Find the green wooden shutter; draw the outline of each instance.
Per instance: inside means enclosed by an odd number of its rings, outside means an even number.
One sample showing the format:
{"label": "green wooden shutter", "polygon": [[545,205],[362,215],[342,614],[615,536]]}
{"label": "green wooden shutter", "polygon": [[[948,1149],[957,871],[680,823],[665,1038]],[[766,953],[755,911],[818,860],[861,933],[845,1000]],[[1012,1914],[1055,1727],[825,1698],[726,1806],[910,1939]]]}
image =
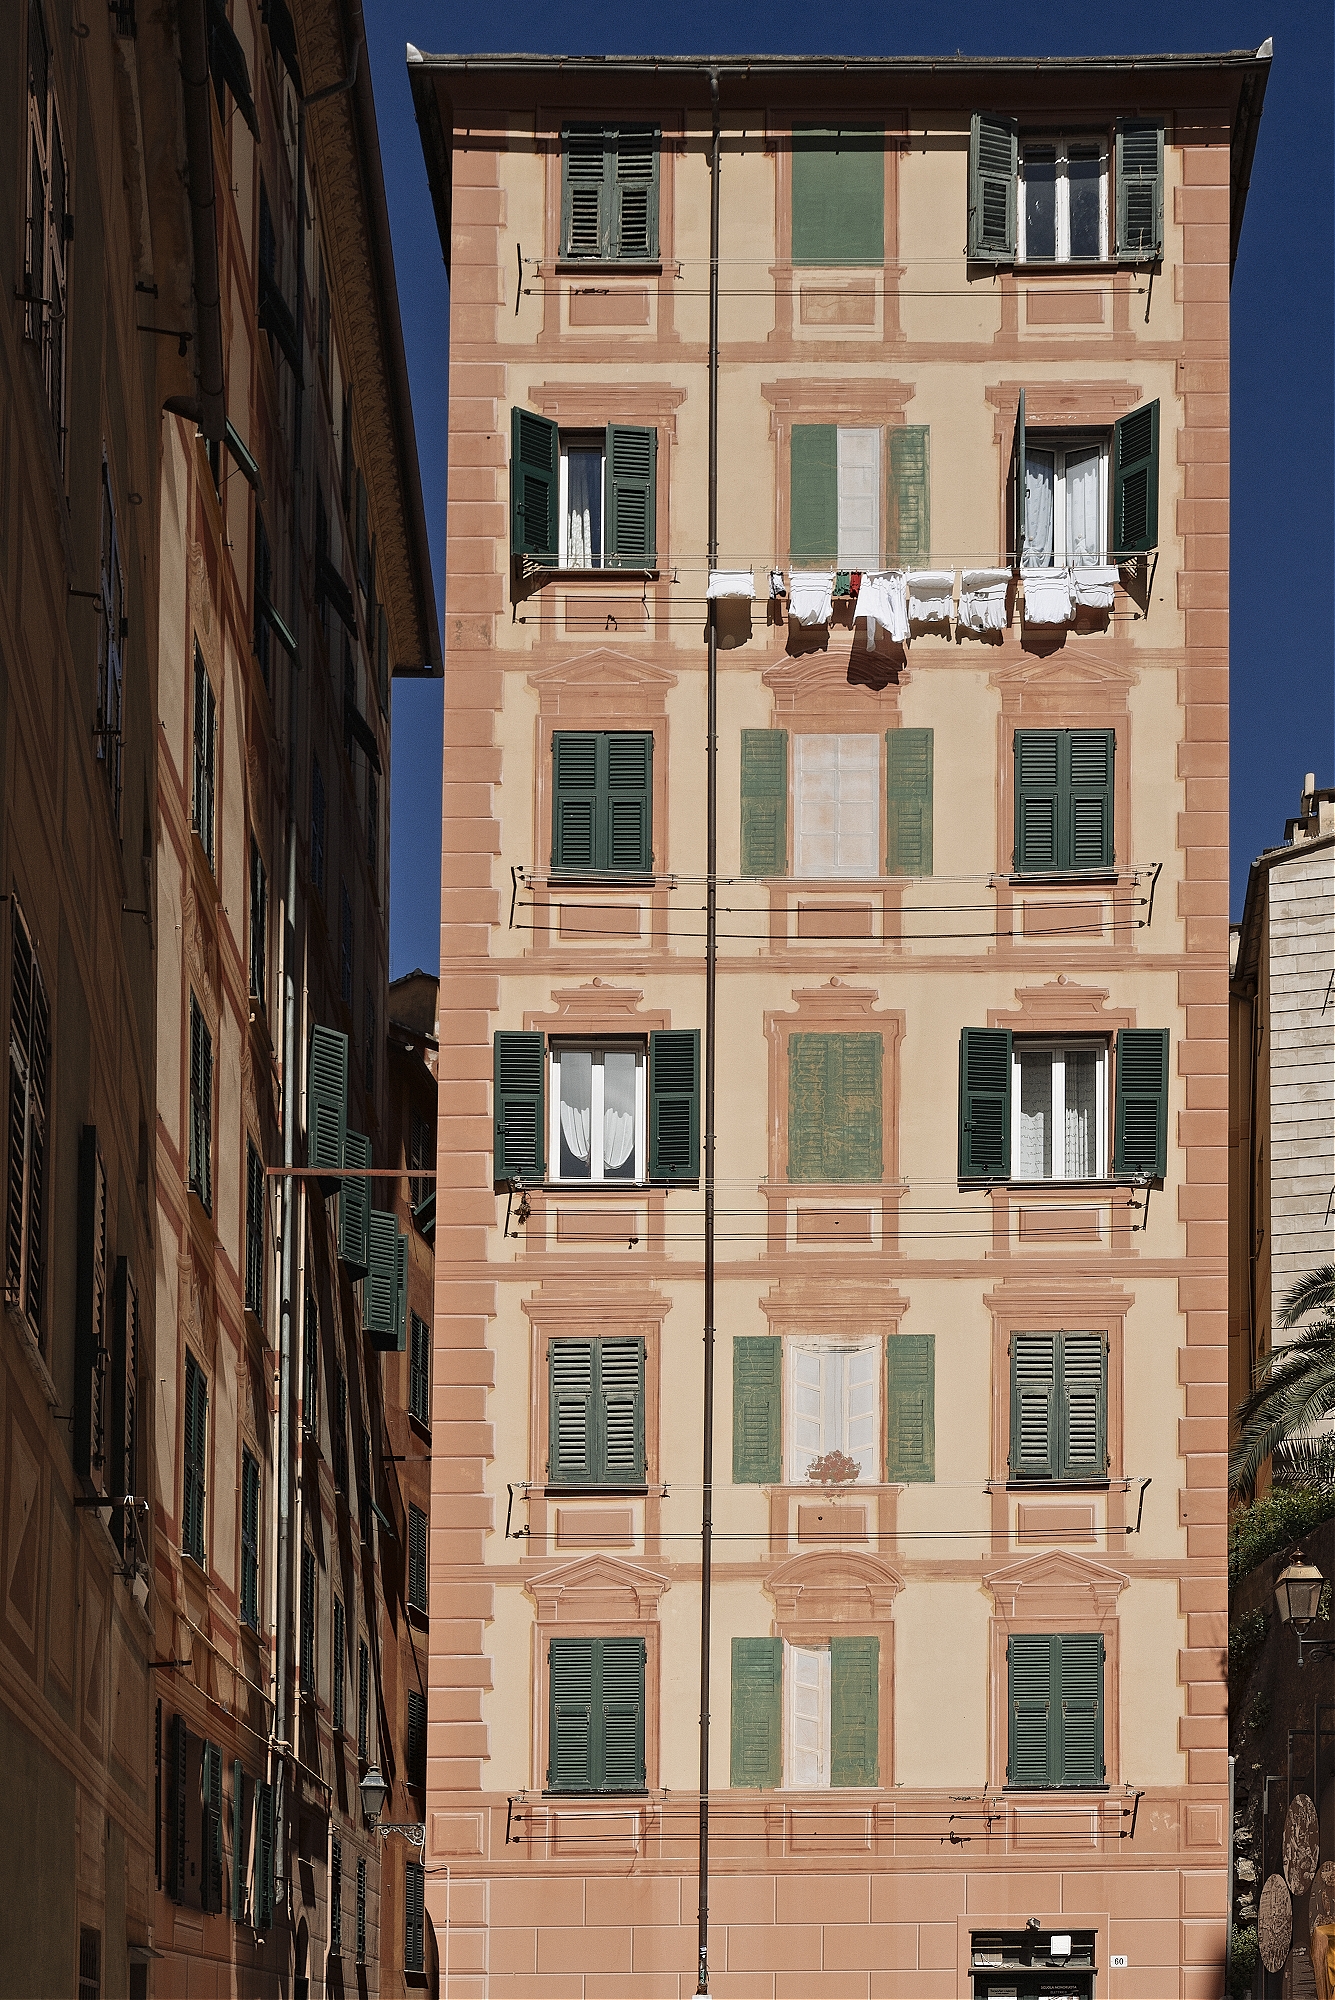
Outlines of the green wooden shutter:
{"label": "green wooden shutter", "polygon": [[553,824],[552,867],[559,869],[592,869],[596,864],[596,829],[598,817],[599,739],[597,732],[554,732],[552,739],[553,779]]}
{"label": "green wooden shutter", "polygon": [[405,1232],[400,1231],[397,1236],[396,1251],[396,1287],[394,1311],[394,1336],[391,1351],[406,1352],[407,1341],[408,1237]]}
{"label": "green wooden shutter", "polygon": [[1017,244],[1018,134],[1015,119],[989,113],[975,112],[971,120],[969,161],[968,257],[975,261],[1014,262]]}
{"label": "green wooden shutter", "polygon": [[618,1637],[597,1641],[598,1706],[595,1715],[595,1775],[598,1790],[611,1793],[644,1791],[645,1782],[645,1642],[642,1638]]}
{"label": "green wooden shutter", "polygon": [[1163,254],[1163,126],[1156,121],[1124,120],[1117,124],[1115,145],[1116,213],[1115,255],[1119,261],[1152,262]]}
{"label": "green wooden shutter", "polygon": [[372,1209],[369,1216],[369,1249],[367,1273],[363,1284],[362,1307],[363,1327],[372,1345],[382,1351],[392,1350],[395,1343],[395,1320],[398,1286],[398,1228],[395,1212]]}
{"label": "green wooden shutter", "polygon": [[830,1783],[832,1787],[875,1786],[879,1784],[878,1732],[879,1724],[879,1640],[873,1636],[832,1637],[831,1642],[831,1752]]}
{"label": "green wooden shutter", "polygon": [[826,1035],[792,1034],[788,1046],[789,1082],[788,1181],[821,1181],[879,1182],[882,1174],[882,1037],[874,1034]]}
{"label": "green wooden shutter", "polygon": [[188,1734],[185,1719],[178,1714],[173,1716],[169,1729],[168,1812],[169,1851],[168,1855],[167,1886],[172,1899],[178,1903],[184,1900],[186,1887],[187,1851],[186,1800]]}
{"label": "green wooden shutter", "polygon": [[611,732],[601,739],[599,747],[606,761],[605,788],[605,853],[598,858],[598,864],[620,873],[649,873],[652,868],[652,732]]}
{"label": "green wooden shutter", "polygon": [[202,1747],[201,1770],[201,1787],[203,1818],[203,1871],[201,1885],[201,1907],[209,1912],[220,1913],[223,1907],[223,1875],[222,1798],[223,1786],[222,1751],[217,1745],[206,1741]]}
{"label": "green wooden shutter", "polygon": [[110,1452],[108,1447],[110,1332],[108,1324],[107,1271],[107,1176],[94,1125],[80,1128],[78,1151],[75,1320],[74,1454],[76,1467],[100,1494],[112,1491]]}
{"label": "green wooden shutter", "polygon": [[532,411],[516,407],[512,409],[511,492],[511,526],[512,554],[516,557],[531,554],[555,561],[558,553],[559,435],[557,423]]}
{"label": "green wooden shutter", "polygon": [[1102,1786],[1105,1775],[1103,1704],[1104,1682],[1104,1644],[1101,1634],[1058,1634],[1052,1642],[1057,1664],[1052,1698],[1059,1711],[1058,1756],[1052,1782],[1065,1787]]}
{"label": "green wooden shutter", "polygon": [[885,135],[883,128],[796,126],[792,135],[792,262],[801,265],[833,266],[884,263],[884,228]]}
{"label": "green wooden shutter", "polygon": [[[369,1262],[369,1224],[371,1204],[371,1179],[363,1174],[346,1177],[340,1183],[338,1217],[338,1254],[354,1277],[365,1275]],[[372,1163],[370,1138],[349,1128],[346,1137],[344,1151],[344,1165],[349,1168],[369,1168]]]}
{"label": "green wooden shutter", "polygon": [[405,1763],[407,1780],[410,1785],[419,1790],[425,1790],[427,1762],[427,1703],[425,1694],[418,1690],[410,1690],[407,1697],[407,1719]]}
{"label": "green wooden shutter", "polygon": [[732,1476],[734,1484],[776,1484],[782,1477],[782,1353],[780,1336],[735,1336],[733,1342],[733,1459]]}
{"label": "green wooden shutter", "polygon": [[961,1178],[1007,1180],[1011,1169],[1011,1100],[1012,1044],[1010,1029],[966,1028],[961,1031],[959,1103],[959,1174]]}
{"label": "green wooden shutter", "polygon": [[1166,1172],[1169,1037],[1167,1030],[1141,1029],[1119,1029],[1116,1042],[1114,1174],[1119,1177],[1146,1176],[1163,1180]]}
{"label": "green wooden shutter", "polygon": [[612,212],[607,135],[602,125],[566,127],[562,133],[563,176],[562,199],[562,256],[571,260],[585,259],[596,261],[608,257]]}
{"label": "green wooden shutter", "polygon": [[[1073,1480],[1088,1479],[1101,1481],[1107,1477],[1106,1416],[1107,1392],[1107,1338],[1102,1332],[1068,1332],[1059,1336],[1060,1366],[1060,1476]],[[1016,1336],[1033,1340],[1036,1336]]]}
{"label": "green wooden shutter", "polygon": [[408,1602],[415,1609],[426,1613],[428,1607],[428,1519],[425,1511],[410,1503],[408,1510]]}
{"label": "green wooden shutter", "polygon": [[611,149],[613,212],[611,231],[612,255],[622,261],[644,261],[658,258],[658,164],[661,132],[651,125],[618,127]]}
{"label": "green wooden shutter", "polygon": [[274,1861],[275,1823],[273,1788],[268,1782],[256,1782],[256,1830],[254,1864],[254,1922],[257,1930],[266,1930],[272,1925],[274,1902]]}
{"label": "green wooden shutter", "polygon": [[1059,1338],[1056,1334],[1016,1332],[1011,1340],[1011,1426],[1009,1468],[1012,1479],[1051,1479],[1059,1475],[1057,1382]]}
{"label": "green wooden shutter", "polygon": [[307,1100],[307,1165],[321,1170],[320,1186],[324,1193],[335,1193],[343,1164],[347,1127],[348,1071],[348,1036],[318,1024],[311,1031]]}
{"label": "green wooden shutter", "polygon": [[1151,550],[1158,545],[1160,405],[1157,399],[1127,413],[1115,423],[1113,433],[1113,552],[1118,555]]}
{"label": "green wooden shutter", "polygon": [[698,1030],[658,1030],[649,1035],[649,1095],[650,1101],[649,1174],[654,1181],[682,1181],[699,1179],[700,1034]]}
{"label": "green wooden shutter", "polygon": [[888,1482],[934,1483],[935,1429],[934,1406],[934,1335],[895,1334],[887,1339],[886,1396],[886,1478]]}
{"label": "green wooden shutter", "polygon": [[613,1485],[642,1484],[645,1474],[644,1423],[644,1341],[640,1338],[602,1339],[595,1346],[597,1450],[596,1469],[598,1480]]}
{"label": "green wooden shutter", "polygon": [[543,1172],[543,1106],[544,1038],[540,1032],[497,1031],[494,1036],[494,1176],[497,1181],[518,1177],[538,1178]]}
{"label": "green wooden shutter", "polygon": [[1056,730],[1016,730],[1014,736],[1015,790],[1015,845],[1012,865],[1022,874],[1054,870],[1062,866],[1061,821],[1063,732]]}
{"label": "green wooden shutter", "polygon": [[1067,766],[1063,814],[1065,838],[1062,864],[1076,870],[1112,867],[1114,860],[1114,811],[1113,788],[1115,733],[1112,729],[1065,731]]}
{"label": "green wooden shutter", "polygon": [[887,873],[893,875],[932,875],[934,862],[933,836],[934,730],[903,728],[887,731]]}
{"label": "green wooden shutter", "polygon": [[425,1968],[425,1924],[424,1901],[425,1869],[423,1863],[408,1861],[405,1865],[405,1907],[404,1972],[421,1973]]}
{"label": "green wooden shutter", "polygon": [[756,878],[786,875],[787,865],[788,734],[785,730],[745,729],[741,731],[741,871],[743,876]]}
{"label": "green wooden shutter", "polygon": [[232,1834],[231,1913],[234,1922],[239,1923],[246,1918],[246,1875],[244,1865],[245,1833],[244,1794],[244,1769],[240,1760],[234,1760],[232,1772]]}
{"label": "green wooden shutter", "polygon": [[1026,404],[1025,391],[1023,386],[1019,391],[1010,468],[1011,505],[1009,510],[1011,539],[1008,561],[1013,566],[1018,566],[1021,561],[1025,538],[1026,493],[1025,474],[1027,445]]}
{"label": "green wooden shutter", "polygon": [[931,550],[930,489],[930,428],[926,425],[907,425],[889,429],[888,508],[887,561],[908,564],[924,564]]}
{"label": "green wooden shutter", "polygon": [[549,1342],[549,1424],[548,1477],[553,1483],[582,1485],[595,1483],[594,1342],[586,1339],[560,1338]]}
{"label": "green wooden shutter", "polygon": [[609,424],[605,434],[607,553],[611,566],[652,569],[656,562],[656,464],[657,434],[654,428]]}
{"label": "green wooden shutter", "polygon": [[775,1789],[782,1783],[782,1640],[778,1638],[732,1638],[731,1683],[731,1736],[730,1783],[732,1787]]}
{"label": "green wooden shutter", "polygon": [[594,1719],[599,1641],[586,1638],[568,1638],[549,1641],[549,1760],[547,1784],[550,1791],[586,1792],[595,1789]]}
{"label": "green wooden shutter", "polygon": [[837,426],[830,424],[792,426],[790,448],[790,551],[793,564],[833,562],[838,549]]}
{"label": "green wooden shutter", "polygon": [[1046,1787],[1056,1782],[1059,1738],[1053,1693],[1054,1643],[1051,1635],[1012,1634],[1008,1642],[1008,1708],[1009,1712],[1007,1784],[1014,1787]]}

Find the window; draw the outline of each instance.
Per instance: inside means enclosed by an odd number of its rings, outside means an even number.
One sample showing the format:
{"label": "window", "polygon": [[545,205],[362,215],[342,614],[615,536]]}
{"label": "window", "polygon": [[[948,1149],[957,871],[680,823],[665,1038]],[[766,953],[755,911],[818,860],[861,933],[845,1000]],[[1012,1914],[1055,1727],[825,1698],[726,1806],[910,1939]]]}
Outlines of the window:
{"label": "window", "polygon": [[411,1319],[409,1390],[410,1416],[426,1428],[430,1427],[430,1376],[431,1372],[430,1329],[425,1321],[413,1312]]}
{"label": "window", "polygon": [[410,1608],[426,1614],[428,1607],[428,1522],[426,1513],[414,1504],[408,1503],[408,1580],[407,1601]]}
{"label": "window", "polygon": [[1011,1635],[1007,1648],[1009,1724],[1007,1784],[1019,1788],[1084,1788],[1104,1785],[1104,1641],[1096,1634]]}
{"label": "window", "polygon": [[[120,1257],[116,1264],[113,1294],[111,1372],[111,1492],[132,1496],[138,1492],[138,1364],[140,1349],[139,1295],[126,1258]],[[116,1531],[123,1558],[131,1569],[139,1562],[140,1538],[136,1522],[128,1512],[122,1515]]]}
{"label": "window", "polygon": [[[1090,1039],[1021,1038],[1002,1028],[965,1028],[960,1035],[959,1177],[968,1180],[1061,1180],[1099,1179],[1107,1176],[1107,1042]],[[1117,1179],[1162,1179],[1166,1170],[1168,1065],[1168,1031],[1138,1028],[1117,1030],[1112,1088],[1113,1153],[1111,1171]]]}
{"label": "window", "polygon": [[1014,117],[976,112],[972,118],[969,158],[968,256],[975,261],[1013,263],[1018,255],[1030,263],[1094,261],[1111,257],[1120,262],[1141,263],[1158,260],[1163,250],[1163,127],[1156,121],[1126,119],[1116,124],[1113,192],[1108,189],[1108,144],[1105,135],[1033,133],[1021,139]]}
{"label": "window", "polygon": [[576,1486],[640,1486],[645,1481],[644,1342],[638,1338],[579,1339],[562,1337],[548,1344],[549,1426],[548,1475],[552,1483]]}
{"label": "window", "polygon": [[65,458],[64,362],[67,316],[66,253],[73,222],[67,211],[68,194],[64,146],[51,69],[51,54],[40,0],[28,0],[28,174],[24,290],[27,303],[25,336],[39,348],[45,393],[55,429],[57,450],[62,466]]}
{"label": "window", "polygon": [[300,1640],[299,1663],[300,1687],[303,1694],[314,1694],[316,1683],[316,1569],[314,1552],[308,1544],[303,1543],[301,1554],[300,1613]]}
{"label": "window", "polygon": [[[974,1932],[971,1937],[972,1992],[975,2000],[1040,2000],[1057,1991],[1067,2000],[1093,2000],[1096,1931],[1058,1933],[1028,1929],[996,1933]],[[1061,1955],[1053,1955],[1054,1939],[1061,1938]]]}
{"label": "window", "polygon": [[885,134],[881,128],[795,126],[792,135],[792,260],[794,264],[832,266],[883,263],[884,255]]}
{"label": "window", "polygon": [[182,1551],[201,1565],[205,1563],[205,1511],[208,1390],[205,1375],[188,1349],[185,1360],[183,1454]]}
{"label": "window", "polygon": [[557,732],[552,737],[553,821],[552,867],[579,870],[603,869],[646,874],[652,869],[652,783],[653,737],[651,732]]}
{"label": "window", "polygon": [[86,1926],[80,1926],[79,1940],[78,2000],[101,2000],[101,1933],[96,1929]]}
{"label": "window", "polygon": [[361,1966],[366,1964],[367,1942],[367,1862],[363,1856],[357,1863],[356,1890],[356,1965]]}
{"label": "window", "polygon": [[1105,260],[1108,252],[1107,142],[1096,136],[1026,140],[1019,152],[1018,258],[1032,263]]}
{"label": "window", "polygon": [[275,1895],[275,1819],[273,1786],[266,1781],[257,1781],[255,1791],[254,1923],[257,1930],[265,1931],[272,1925]]}
{"label": "window", "polygon": [[223,1761],[220,1747],[206,1740],[201,1748],[201,1785],[203,1812],[203,1867],[201,1887],[201,1905],[207,1912],[220,1913],[223,1906]]}
{"label": "window", "polygon": [[[785,1476],[793,1485],[805,1485],[812,1473],[848,1477],[850,1483],[929,1483],[934,1480],[934,1336],[897,1334],[888,1337],[882,1354],[880,1342],[837,1343],[812,1336],[789,1336],[786,1358],[780,1335],[738,1336],[733,1341],[733,1481],[737,1484],[780,1484]],[[849,1477],[849,1460],[858,1470]]]}
{"label": "window", "polygon": [[326,805],[325,790],[322,772],[318,758],[312,758],[310,847],[310,875],[312,887],[318,894],[323,895],[325,879],[325,851]]}
{"label": "window", "polygon": [[1106,1171],[1107,1075],[1107,1043],[1099,1042],[1053,1044],[1016,1037],[1013,1046],[1013,1093],[1012,1164],[1015,1177],[1026,1182],[1101,1179]]}
{"label": "window", "polygon": [[345,1724],[346,1670],[346,1627],[344,1606],[336,1596],[333,1601],[332,1678],[331,1695],[332,1727],[341,1732]]}
{"label": "window", "polygon": [[261,1475],[258,1460],[247,1450],[243,1449],[242,1465],[241,1518],[241,1619],[255,1631],[259,1630],[259,1559]]}
{"label": "window", "polygon": [[331,300],[326,267],[322,250],[318,255],[316,343],[318,357],[328,376],[331,360]]}
{"label": "window", "polygon": [[304,1437],[318,1439],[319,1431],[318,1388],[319,1384],[319,1333],[318,1310],[313,1293],[306,1291],[304,1301],[303,1324],[303,1396],[302,1423]]}
{"label": "window", "polygon": [[124,704],[124,671],[123,648],[127,628],[125,586],[108,461],[104,455],[102,466],[102,511],[100,549],[100,589],[95,736],[97,758],[103,769],[110,792],[114,822],[119,829],[122,793]]}
{"label": "window", "polygon": [[405,1770],[408,1784],[421,1792],[425,1792],[427,1747],[427,1703],[425,1694],[418,1690],[409,1690],[407,1697]]}
{"label": "window", "polygon": [[622,1180],[633,1183],[645,1179],[645,1052],[643,1046],[591,1048],[554,1045],[551,1051],[552,1083],[552,1125],[550,1140],[554,1177],[585,1181]]}
{"label": "window", "polygon": [[264,1303],[265,1223],[265,1172],[263,1162],[253,1143],[248,1136],[247,1143],[245,1306],[258,1318],[263,1319]]}
{"label": "window", "polygon": [[410,1113],[408,1156],[407,1166],[416,1170],[410,1177],[410,1201],[414,1210],[420,1209],[430,1198],[434,1191],[434,1176],[430,1171],[435,1166],[434,1149],[434,1131],[431,1119],[414,1109]]}
{"label": "window", "polygon": [[[564,1159],[574,1161],[567,1180],[644,1178],[643,1109],[638,1096],[632,1101],[630,1059],[643,1068],[643,1044],[607,1049],[552,1048],[552,1156],[559,1169]],[[694,1180],[699,1173],[699,1031],[663,1030],[649,1034],[647,1177],[653,1181]],[[543,1166],[545,1044],[541,1032],[498,1031],[494,1038],[494,1177],[499,1181],[512,1177],[541,1177]],[[629,1106],[635,1127],[630,1137],[636,1165],[631,1171],[625,1120]],[[609,1096],[606,1058],[624,1059],[613,1062]]]}
{"label": "window", "polygon": [[198,1002],[192,992],[190,999],[190,1109],[188,1177],[190,1191],[197,1195],[206,1213],[211,1214],[212,1076],[213,1066],[212,1039]]}
{"label": "window", "polygon": [[732,1691],[730,1783],[734,1787],[817,1789],[878,1786],[879,1782],[879,1639],[852,1635],[814,1644],[794,1645],[777,1638],[734,1638],[732,1645]]}
{"label": "window", "polygon": [[342,1841],[334,1836],[331,1845],[330,1882],[329,1893],[329,1952],[331,1957],[340,1958],[342,1954]]}
{"label": "window", "polygon": [[526,572],[545,568],[654,570],[657,563],[656,528],[657,432],[652,428],[611,424],[600,430],[561,433],[553,420],[517,406],[512,412],[511,501],[513,554]]}
{"label": "window", "polygon": [[263,1012],[267,994],[267,878],[258,844],[252,836],[250,848],[249,988],[251,997],[256,1000]]}
{"label": "window", "polygon": [[374,1478],[371,1435],[369,1429],[363,1424],[360,1431],[360,1446],[359,1513],[361,1538],[364,1544],[369,1544],[372,1538],[375,1509]]}
{"label": "window", "polygon": [[346,882],[340,881],[340,993],[344,1003],[351,1008],[353,992],[353,971],[354,953],[352,904]]}
{"label": "window", "polygon": [[800,877],[832,878],[842,876],[860,878],[879,875],[879,815],[880,739],[873,735],[797,736],[794,745],[794,823],[795,873]]}
{"label": "window", "polygon": [[656,260],[658,253],[658,179],[659,129],[649,125],[574,125],[562,131],[562,162],[563,166],[561,256],[566,260],[603,262]]}
{"label": "window", "polygon": [[192,826],[198,835],[210,868],[214,867],[216,719],[216,700],[201,650],[196,642],[194,654],[194,736]]}
{"label": "window", "polygon": [[[231,1914],[234,1923],[248,1922],[250,1917],[248,1889],[248,1854],[251,1831],[247,1809],[245,1772],[241,1760],[233,1760],[232,1769]],[[251,1799],[253,1803],[255,1788],[251,1785]]]}
{"label": "window", "polygon": [[878,1472],[880,1340],[844,1346],[828,1340],[792,1338],[787,1342],[789,1424],[787,1477],[797,1484],[826,1472],[834,1478],[875,1482]]}
{"label": "window", "polygon": [[404,1972],[419,1973],[425,1971],[425,1921],[424,1902],[425,1868],[421,1862],[405,1862],[405,1905]]}
{"label": "window", "polygon": [[1014,867],[1019,874],[1109,869],[1115,864],[1113,791],[1115,734],[1111,729],[1089,730],[1017,730],[1014,735],[1015,828]]}
{"label": "window", "polygon": [[880,1034],[828,1034],[792,1033],[788,1039],[788,1177],[790,1182],[879,1182],[882,1177],[882,1089],[883,1043]]}
{"label": "window", "polygon": [[1060,437],[1048,441],[1039,433],[1028,433],[1026,443],[1025,512],[1021,562],[1026,568],[1062,567],[1071,563],[1094,565],[1104,563],[1107,545],[1107,494],[1108,454],[1106,441]]}
{"label": "window", "polygon": [[9,1034],[9,1097],[5,1289],[6,1303],[26,1318],[31,1334],[41,1342],[44,1280],[44,1184],[49,1013],[45,989],[24,918],[16,897],[11,899],[11,974]]}
{"label": "window", "polygon": [[845,570],[880,566],[883,550],[890,561],[915,562],[925,560],[930,552],[930,438],[927,426],[897,426],[884,433],[876,427],[848,427],[829,424],[799,424],[792,427],[790,451],[790,547],[793,563],[829,563]]}
{"label": "window", "polygon": [[1107,1336],[1101,1332],[1013,1333],[1011,1343],[1011,1404],[1010,1475],[1015,1480],[1104,1481],[1107,1476]]}
{"label": "window", "polygon": [[549,1759],[546,1788],[553,1793],[637,1793],[645,1791],[645,1641],[635,1637],[555,1638],[549,1641]]}
{"label": "window", "polygon": [[368,1754],[370,1675],[369,1653],[365,1640],[359,1638],[357,1660],[357,1743],[359,1759],[365,1761]]}

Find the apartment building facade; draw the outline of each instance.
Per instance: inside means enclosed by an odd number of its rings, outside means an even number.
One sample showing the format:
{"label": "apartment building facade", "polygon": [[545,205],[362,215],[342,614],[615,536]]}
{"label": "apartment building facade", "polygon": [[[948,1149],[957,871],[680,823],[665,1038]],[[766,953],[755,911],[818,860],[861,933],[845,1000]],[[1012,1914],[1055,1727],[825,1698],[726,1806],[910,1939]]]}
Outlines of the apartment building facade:
{"label": "apartment building facade", "polygon": [[[1218,1989],[1228,1908],[1225,1683],[1228,294],[1269,57],[1269,53],[1076,61],[408,57],[451,289],[445,722],[426,1902],[457,1994],[675,1994],[696,1991],[703,1481],[711,1484],[709,1990],[766,1995],[1196,1994]],[[714,1297],[714,1446],[708,1459],[702,1338]],[[711,685],[717,694],[717,864],[709,877]],[[708,1100],[710,982],[717,1009],[713,1107]]]}

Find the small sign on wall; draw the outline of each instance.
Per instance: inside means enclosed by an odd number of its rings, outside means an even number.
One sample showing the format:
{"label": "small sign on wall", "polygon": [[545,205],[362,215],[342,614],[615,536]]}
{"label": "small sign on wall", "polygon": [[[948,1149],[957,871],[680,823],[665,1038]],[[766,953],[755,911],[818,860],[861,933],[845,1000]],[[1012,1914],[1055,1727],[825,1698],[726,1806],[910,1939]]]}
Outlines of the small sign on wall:
{"label": "small sign on wall", "polygon": [[1129,1963],[1128,1955],[1123,1954],[1111,1954],[1109,1961],[1110,1969],[1126,1969]]}

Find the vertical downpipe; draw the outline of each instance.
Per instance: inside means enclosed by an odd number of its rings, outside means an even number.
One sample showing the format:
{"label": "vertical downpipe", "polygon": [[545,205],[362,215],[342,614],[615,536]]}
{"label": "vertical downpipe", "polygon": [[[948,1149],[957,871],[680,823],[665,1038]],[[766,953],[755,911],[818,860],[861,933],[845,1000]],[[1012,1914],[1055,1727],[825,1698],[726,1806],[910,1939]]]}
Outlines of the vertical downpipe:
{"label": "vertical downpipe", "polygon": [[[715,1136],[717,920],[717,674],[716,600],[708,605],[707,720],[706,985],[704,1087],[704,1327],[700,1707],[698,1973],[697,1995],[709,1993],[708,1941],[711,1625],[712,1595],[712,1500],[715,1334]],[[718,562],[718,509],[717,505],[719,329],[720,126],[718,73],[709,71],[712,118],[708,394],[708,546],[711,571]]]}

